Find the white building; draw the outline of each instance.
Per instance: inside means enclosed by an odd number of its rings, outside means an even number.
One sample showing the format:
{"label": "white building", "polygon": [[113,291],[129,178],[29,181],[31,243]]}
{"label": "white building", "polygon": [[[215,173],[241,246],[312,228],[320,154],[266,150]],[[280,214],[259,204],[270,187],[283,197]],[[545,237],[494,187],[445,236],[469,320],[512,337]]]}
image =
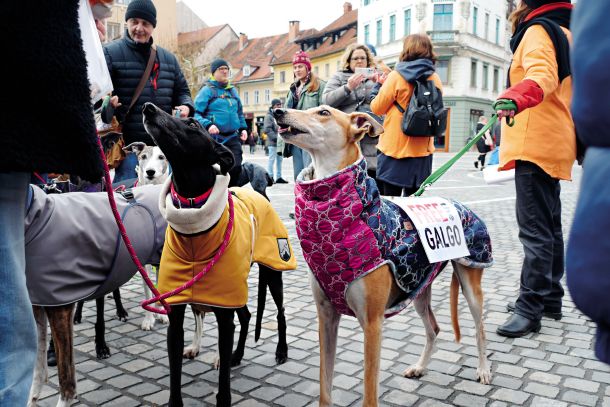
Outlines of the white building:
{"label": "white building", "polygon": [[480,114],[491,115],[491,104],[505,87],[507,71],[511,55],[508,45],[510,34],[507,17],[513,6],[513,0],[361,0],[358,19],[358,42],[374,45],[378,56],[391,66],[396,63],[402,50],[403,40],[406,35],[417,33],[427,33],[432,39],[438,59],[436,69],[443,82],[444,105],[450,109],[450,122],[446,136],[435,140],[438,150],[455,151],[463,147],[467,138],[473,133]]}

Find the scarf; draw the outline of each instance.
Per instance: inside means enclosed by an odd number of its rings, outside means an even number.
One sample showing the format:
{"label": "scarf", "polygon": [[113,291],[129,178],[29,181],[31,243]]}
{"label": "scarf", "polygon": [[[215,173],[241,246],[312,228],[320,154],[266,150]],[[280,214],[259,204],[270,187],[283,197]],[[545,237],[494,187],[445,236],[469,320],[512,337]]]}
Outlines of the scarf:
{"label": "scarf", "polygon": [[[571,75],[569,52],[569,43],[567,37],[560,27],[564,27],[569,29],[572,9],[572,4],[556,3],[541,7],[535,10],[523,21],[518,24],[517,28],[510,41],[510,46],[511,50],[514,54],[521,42],[528,28],[534,25],[541,25],[550,37],[555,49],[558,68],[559,82]],[[511,86],[510,81],[510,74],[507,74],[507,88]],[[510,66],[508,72],[510,73]]]}

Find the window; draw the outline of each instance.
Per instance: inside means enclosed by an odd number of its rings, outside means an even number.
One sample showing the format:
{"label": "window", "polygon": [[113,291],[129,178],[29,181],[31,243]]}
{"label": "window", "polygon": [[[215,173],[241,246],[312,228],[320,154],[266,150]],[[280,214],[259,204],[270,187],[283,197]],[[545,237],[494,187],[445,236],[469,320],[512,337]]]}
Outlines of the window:
{"label": "window", "polygon": [[250,76],[251,72],[251,68],[250,65],[246,64],[243,68],[243,76],[245,77]]}
{"label": "window", "polygon": [[265,89],[264,94],[264,102],[265,104],[269,104],[271,99],[270,96],[270,89]]}
{"label": "window", "polygon": [[370,42],[370,33],[369,26],[367,23],[364,27],[364,40],[365,44],[369,44]]}
{"label": "window", "polygon": [[500,41],[500,19],[498,18],[496,18],[495,35],[495,43],[499,45]]}
{"label": "window", "polygon": [[404,36],[410,35],[411,31],[411,9],[408,9],[404,11]]}
{"label": "window", "polygon": [[493,92],[498,92],[500,87],[499,82],[500,78],[499,71],[499,67],[494,67],[493,74]]}
{"label": "window", "polygon": [[390,24],[389,31],[389,40],[390,42],[395,40],[396,34],[396,17],[395,15],[391,15],[389,21],[389,26]]}
{"label": "window", "polygon": [[116,23],[107,22],[106,27],[107,32],[106,39],[107,41],[111,41],[117,39],[121,37],[121,28],[120,24]]}
{"label": "window", "polygon": [[319,67],[317,66],[316,65],[313,69],[314,72],[316,76],[319,76]]}
{"label": "window", "polygon": [[470,86],[473,87],[477,88],[477,61],[476,59],[472,59],[471,62],[471,71]]}
{"label": "window", "polygon": [[341,61],[337,61],[336,64],[336,71],[340,71],[341,69]]}
{"label": "window", "polygon": [[488,84],[489,69],[489,65],[484,63],[483,66],[483,78],[482,89],[486,90],[489,89]]}
{"label": "window", "polygon": [[449,69],[450,57],[440,57],[437,62],[436,65],[436,72],[439,76],[440,77],[443,84],[448,84],[449,82]]}
{"label": "window", "polygon": [[363,0],[363,5],[366,6],[370,4],[370,0]]}
{"label": "window", "polygon": [[257,105],[260,103],[259,96],[260,93],[259,90],[255,90],[254,93],[254,104]]}
{"label": "window", "polygon": [[449,31],[453,29],[453,4],[442,4],[440,5],[434,5],[433,26],[433,31]]}
{"label": "window", "polygon": [[286,82],[285,75],[285,71],[281,71],[280,74],[280,83],[284,83]]}
{"label": "window", "polygon": [[477,33],[477,29],[478,13],[478,7],[474,7],[473,14],[473,33],[476,37]]}
{"label": "window", "polygon": [[326,63],[328,64],[325,64],[325,77],[328,78],[329,78],[330,74],[330,64]]}
{"label": "window", "polygon": [[376,45],[381,45],[382,43],[382,20],[377,20],[376,25]]}
{"label": "window", "polygon": [[243,94],[243,98],[242,96],[243,101],[243,105],[249,105],[249,96],[248,91],[244,91]]}
{"label": "window", "polygon": [[485,16],[484,36],[484,39],[488,40],[489,38],[489,31],[490,17],[489,13],[486,13]]}

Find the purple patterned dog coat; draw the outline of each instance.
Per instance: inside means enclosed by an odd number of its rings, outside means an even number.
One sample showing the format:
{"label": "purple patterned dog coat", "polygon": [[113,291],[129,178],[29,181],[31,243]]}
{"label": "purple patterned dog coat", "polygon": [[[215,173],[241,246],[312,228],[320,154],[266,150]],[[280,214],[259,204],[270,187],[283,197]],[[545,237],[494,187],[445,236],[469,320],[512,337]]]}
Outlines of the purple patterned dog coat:
{"label": "purple patterned dog coat", "polygon": [[[385,264],[390,266],[397,284],[407,297],[385,311],[386,318],[404,309],[425,287],[427,287],[448,262],[429,263],[419,236],[416,230],[407,230],[404,226],[405,222],[413,224],[403,209],[394,203],[381,198],[375,181],[367,175],[365,158],[363,158],[354,164],[326,178],[315,180],[306,180],[313,170],[311,166],[301,173],[295,187],[296,201],[295,216],[297,232],[305,259],[322,289],[339,313],[354,316],[345,299],[346,290],[352,282]],[[483,268],[491,266],[493,262],[490,238],[485,223],[471,211],[459,202],[451,201],[460,215],[470,256],[454,260],[466,266]]]}

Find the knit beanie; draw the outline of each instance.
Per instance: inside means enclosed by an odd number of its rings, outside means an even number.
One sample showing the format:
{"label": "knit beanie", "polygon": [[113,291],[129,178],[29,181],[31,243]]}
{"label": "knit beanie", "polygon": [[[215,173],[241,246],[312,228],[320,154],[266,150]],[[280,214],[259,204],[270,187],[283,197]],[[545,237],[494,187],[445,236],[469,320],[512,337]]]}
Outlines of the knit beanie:
{"label": "knit beanie", "polygon": [[145,20],[151,23],[155,28],[157,23],[156,16],[157,14],[155,6],[151,0],[132,0],[129,4],[125,16],[125,21],[127,21],[131,18],[137,18]]}
{"label": "knit beanie", "polygon": [[271,101],[271,107],[275,106],[276,105],[281,105],[282,103],[280,99],[279,99],[276,98]]}
{"label": "knit beanie", "polygon": [[229,67],[229,65],[225,60],[221,59],[216,59],[212,61],[210,69],[212,74],[219,68],[223,66]]}
{"label": "knit beanie", "polygon": [[569,0],[523,0],[530,8],[535,9],[548,4],[555,3],[571,3],[571,1]]}
{"label": "knit beanie", "polygon": [[292,63],[294,65],[301,63],[299,64],[304,64],[307,68],[308,72],[312,71],[311,70],[311,61],[307,53],[301,50],[296,52],[293,58]]}

